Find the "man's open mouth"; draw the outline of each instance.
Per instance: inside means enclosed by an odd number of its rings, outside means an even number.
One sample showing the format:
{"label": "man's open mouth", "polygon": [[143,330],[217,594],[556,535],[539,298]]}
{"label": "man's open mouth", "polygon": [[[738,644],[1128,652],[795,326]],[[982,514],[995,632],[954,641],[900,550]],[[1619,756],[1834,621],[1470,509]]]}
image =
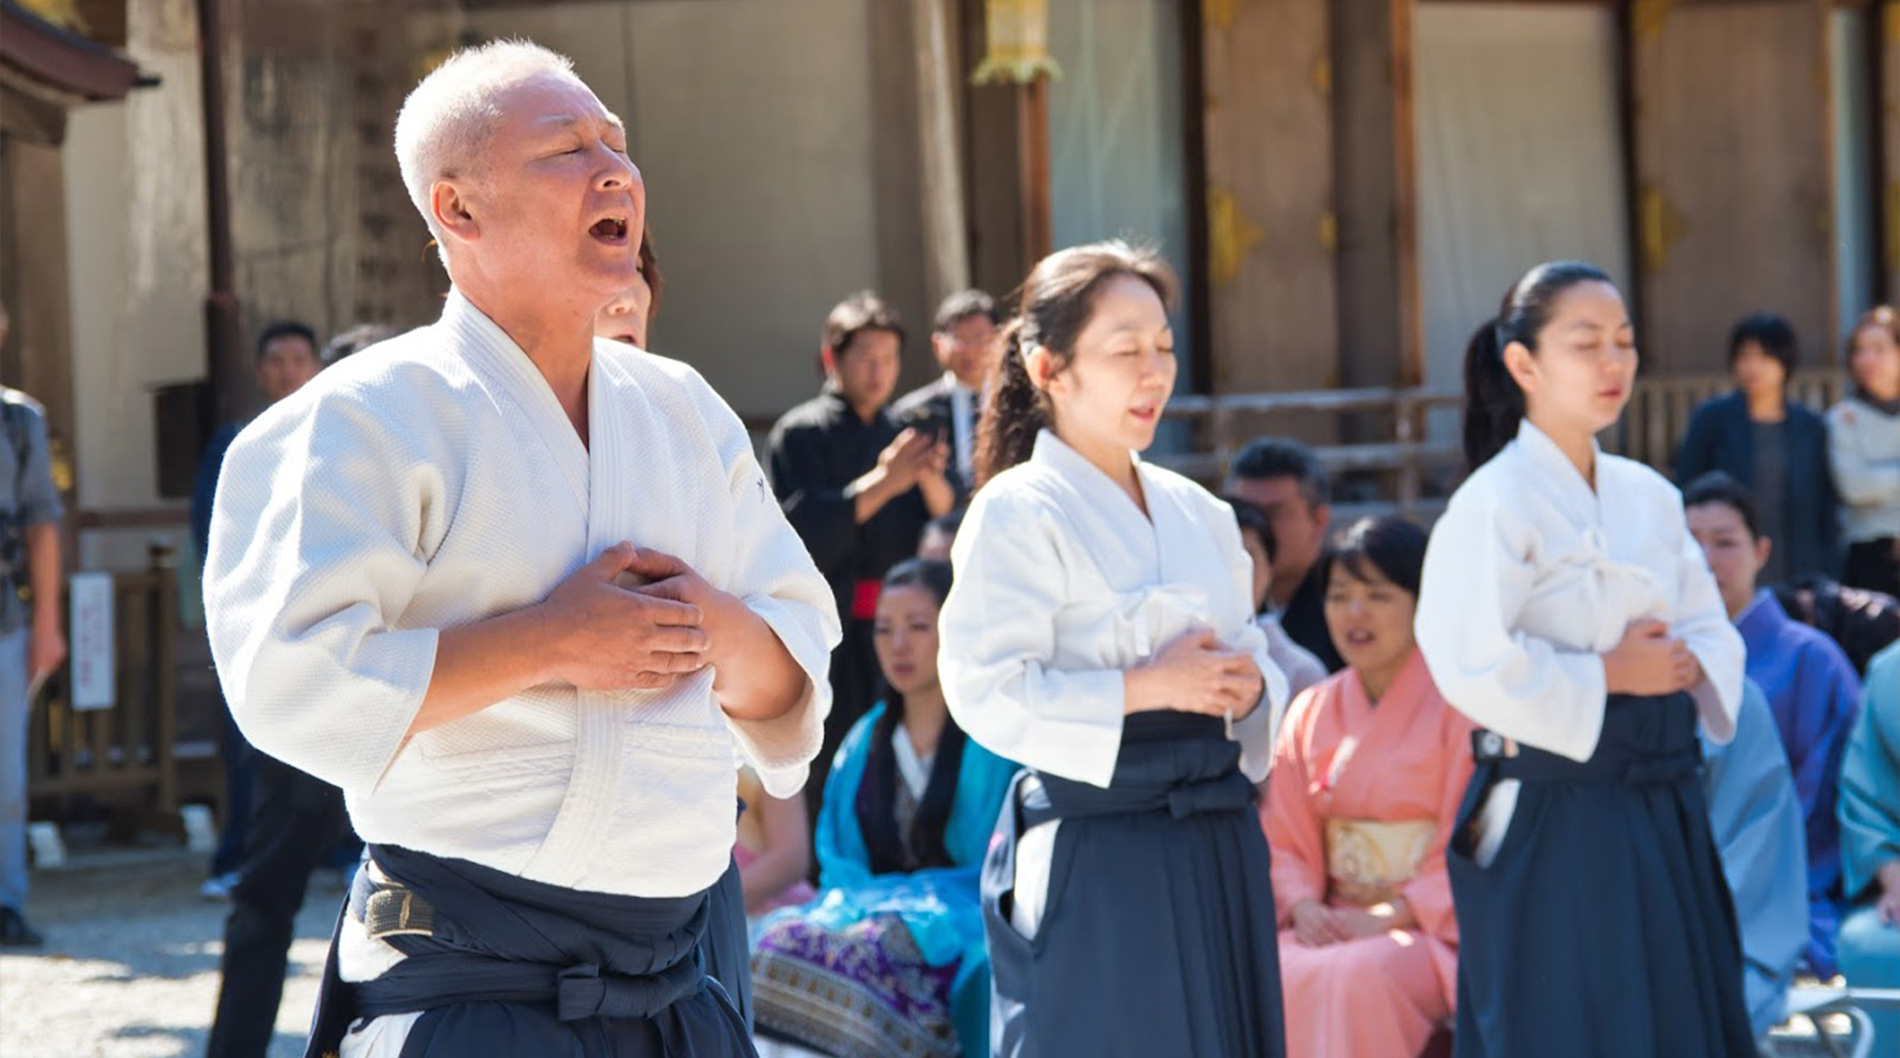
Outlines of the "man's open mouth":
{"label": "man's open mouth", "polygon": [[601,241],[616,244],[624,243],[627,239],[628,225],[624,218],[614,217],[606,217],[597,222],[589,229],[590,235]]}

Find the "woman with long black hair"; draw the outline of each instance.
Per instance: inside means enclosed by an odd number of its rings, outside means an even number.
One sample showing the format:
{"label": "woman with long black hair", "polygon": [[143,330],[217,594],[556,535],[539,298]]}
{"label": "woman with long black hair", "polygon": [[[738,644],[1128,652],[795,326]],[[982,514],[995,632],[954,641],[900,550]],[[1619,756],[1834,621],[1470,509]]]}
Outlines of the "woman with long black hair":
{"label": "woman with long black hair", "polygon": [[1142,461],[1173,386],[1172,274],[1158,256],[1113,241],[1061,251],[1043,260],[1027,279],[980,435],[979,486],[952,551],[959,578],[944,607],[940,669],[950,710],[973,740],[1028,767],[1012,786],[984,872],[984,909],[996,982],[995,1053],[1018,1058],[1077,1055],[1272,1058],[1283,1050],[1269,855],[1254,811],[1255,785],[1266,773],[1286,687],[1254,619],[1251,565],[1229,506],[1187,479]]}
{"label": "woman with long black hair", "polygon": [[978,875],[993,826],[1016,766],[968,740],[946,709],[937,669],[939,610],[952,584],[949,564],[917,559],[895,566],[882,581],[872,635],[887,693],[847,734],[826,783],[816,834],[823,893],[806,907],[778,912],[764,922],[753,967],[762,1056],[805,1054],[808,1047],[841,1058],[879,1058],[897,1054],[926,1058],[974,1058],[987,1053],[990,982],[978,896]]}
{"label": "woman with long black hair", "polygon": [[1484,729],[1473,736],[1476,768],[1446,849],[1459,933],[1456,1048],[1459,1058],[1739,1058],[1756,1054],[1741,989],[1739,936],[1699,782],[1698,723],[1720,744],[1732,738],[1743,682],[1743,648],[1669,481],[1639,463],[1600,452],[1593,437],[1619,417],[1629,397],[1637,361],[1630,315],[1614,283],[1593,266],[1563,261],[1535,267],[1506,293],[1498,317],[1480,326],[1467,348],[1464,438],[1470,473],[1434,530],[1425,562],[1416,622],[1417,643],[1445,700]]}

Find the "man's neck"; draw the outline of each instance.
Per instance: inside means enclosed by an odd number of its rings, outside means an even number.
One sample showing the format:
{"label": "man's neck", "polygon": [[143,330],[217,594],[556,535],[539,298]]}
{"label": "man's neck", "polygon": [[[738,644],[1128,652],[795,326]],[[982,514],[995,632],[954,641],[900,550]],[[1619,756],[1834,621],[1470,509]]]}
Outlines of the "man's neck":
{"label": "man's neck", "polygon": [[1752,421],[1769,424],[1778,423],[1786,418],[1787,407],[1785,394],[1778,390],[1764,392],[1745,392],[1744,396],[1749,415]]}
{"label": "man's neck", "polygon": [[953,384],[973,394],[981,393],[984,380],[980,377],[974,380],[966,379],[947,369],[944,377]]}
{"label": "man's neck", "polygon": [[492,290],[472,292],[463,288],[462,294],[508,335],[537,368],[584,443],[588,441],[587,387],[593,347],[593,314],[576,312],[564,305],[559,313],[550,310],[554,307],[495,295]]}

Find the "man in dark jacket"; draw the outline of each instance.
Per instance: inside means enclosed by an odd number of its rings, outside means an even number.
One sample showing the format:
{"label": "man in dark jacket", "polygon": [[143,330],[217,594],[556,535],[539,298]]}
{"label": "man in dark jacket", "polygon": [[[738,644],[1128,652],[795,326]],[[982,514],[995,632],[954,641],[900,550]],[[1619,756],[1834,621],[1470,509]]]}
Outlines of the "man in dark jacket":
{"label": "man in dark jacket", "polygon": [[1836,578],[1840,573],[1838,502],[1829,467],[1826,424],[1820,413],[1787,399],[1787,382],[1800,362],[1796,337],[1787,320],[1775,314],[1757,314],[1740,321],[1731,333],[1729,362],[1738,390],[1706,402],[1696,410],[1675,459],[1675,478],[1682,486],[1715,469],[1728,473],[1751,492],[1764,534],[1778,543],[1760,578],[1764,584],[1780,585],[1814,573]]}

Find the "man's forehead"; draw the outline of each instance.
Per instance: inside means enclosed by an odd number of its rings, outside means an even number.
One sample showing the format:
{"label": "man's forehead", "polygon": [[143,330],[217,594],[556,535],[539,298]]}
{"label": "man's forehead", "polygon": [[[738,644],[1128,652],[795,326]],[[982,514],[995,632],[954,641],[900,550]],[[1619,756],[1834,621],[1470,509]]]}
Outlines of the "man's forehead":
{"label": "man's forehead", "polygon": [[523,80],[502,94],[497,103],[507,120],[538,126],[556,125],[565,126],[603,122],[624,130],[622,120],[606,107],[586,84],[575,77],[543,74]]}

